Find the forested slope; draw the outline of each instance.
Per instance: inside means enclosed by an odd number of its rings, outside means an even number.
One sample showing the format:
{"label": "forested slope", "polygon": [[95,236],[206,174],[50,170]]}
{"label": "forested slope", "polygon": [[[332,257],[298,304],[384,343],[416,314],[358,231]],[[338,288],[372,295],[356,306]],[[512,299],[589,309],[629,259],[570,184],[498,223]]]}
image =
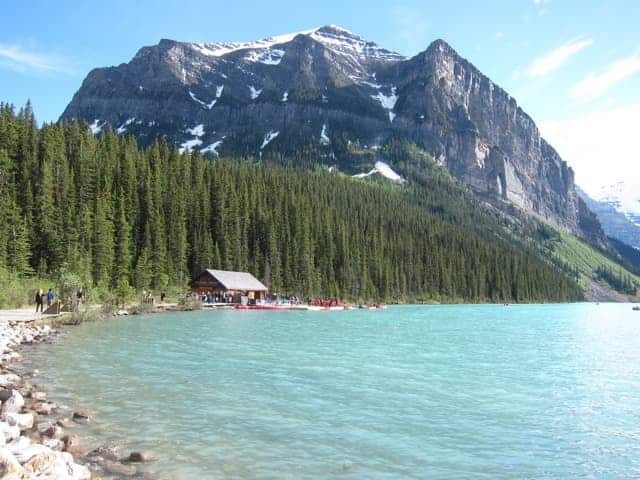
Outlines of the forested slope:
{"label": "forested slope", "polygon": [[85,287],[107,292],[126,283],[141,289],[188,285],[188,279],[205,267],[252,271],[277,293],[397,301],[561,301],[582,299],[582,291],[572,278],[504,234],[497,220],[482,212],[443,176],[425,166],[422,181],[403,186],[359,180],[323,170],[305,171],[261,164],[245,159],[205,160],[198,154],[179,154],[176,148],[159,142],[141,150],[133,137],[119,136],[109,129],[95,137],[84,123],[70,122],[37,127],[30,107],[17,112],[5,104],[0,113],[0,268],[22,275],[56,276],[61,271],[78,273]]}

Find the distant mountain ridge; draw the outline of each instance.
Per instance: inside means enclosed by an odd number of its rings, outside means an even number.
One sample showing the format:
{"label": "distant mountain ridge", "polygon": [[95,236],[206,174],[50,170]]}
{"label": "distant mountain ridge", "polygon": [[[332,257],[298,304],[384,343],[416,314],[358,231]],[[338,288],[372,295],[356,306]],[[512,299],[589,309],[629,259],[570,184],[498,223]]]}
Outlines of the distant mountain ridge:
{"label": "distant mountain ridge", "polygon": [[614,192],[609,191],[602,199],[598,200],[591,197],[583,190],[578,187],[577,191],[586,203],[590,210],[594,212],[601,224],[603,229],[607,235],[635,248],[640,250],[640,215],[628,208],[628,202],[623,202],[615,196]]}
{"label": "distant mountain ridge", "polygon": [[214,156],[252,156],[273,158],[306,155],[318,164],[333,165],[351,174],[366,173],[379,161],[388,163],[380,147],[397,138],[420,147],[483,198],[499,206],[515,206],[585,237],[602,238],[598,225],[575,191],[573,171],[541,136],[533,120],[517,106],[516,101],[442,40],[436,40],[423,52],[408,59],[340,27],[331,25],[254,42],[190,43],[162,39],[157,45],[142,48],[128,64],[92,70],[62,115],[61,120],[82,119],[97,133],[108,124],[119,133],[133,133],[144,146],[161,137],[181,147]]}

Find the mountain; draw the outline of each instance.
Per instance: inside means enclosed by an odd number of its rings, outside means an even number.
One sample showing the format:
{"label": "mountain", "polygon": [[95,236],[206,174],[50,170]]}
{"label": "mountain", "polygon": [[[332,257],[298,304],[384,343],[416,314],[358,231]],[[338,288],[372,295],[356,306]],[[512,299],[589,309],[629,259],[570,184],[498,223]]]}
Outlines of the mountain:
{"label": "mountain", "polygon": [[163,39],[156,45],[142,48],[128,64],[92,70],[60,118],[85,120],[96,133],[109,126],[121,133],[133,133],[144,146],[159,138],[210,156],[251,156],[268,159],[285,159],[296,155],[298,163],[331,165],[351,174],[372,172],[381,161],[402,176],[405,172],[384,156],[384,147],[397,138],[416,145],[474,191],[482,199],[507,211],[515,206],[589,239],[601,240],[603,236],[596,221],[574,190],[574,173],[540,134],[533,120],[517,106],[516,101],[442,40],[435,40],[425,51],[409,59],[383,48],[343,28],[334,25],[247,43],[189,43]]}
{"label": "mountain", "polygon": [[591,197],[583,190],[578,187],[577,191],[589,208],[597,217],[605,233],[609,236],[640,250],[640,203],[638,190],[629,188],[622,182],[611,187],[603,189],[598,200]]}

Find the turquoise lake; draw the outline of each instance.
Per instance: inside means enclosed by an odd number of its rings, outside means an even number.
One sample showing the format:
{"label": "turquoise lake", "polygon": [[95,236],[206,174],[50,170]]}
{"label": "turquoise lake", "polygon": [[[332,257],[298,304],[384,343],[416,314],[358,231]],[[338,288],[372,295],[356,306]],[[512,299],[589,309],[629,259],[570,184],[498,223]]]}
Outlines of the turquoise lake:
{"label": "turquoise lake", "polygon": [[91,411],[96,420],[80,432],[85,445],[91,446],[112,439],[128,448],[153,451],[159,459],[146,465],[151,478],[174,479],[477,479],[640,479],[640,312],[631,311],[631,305],[579,304],[574,305],[462,306],[399,306],[380,311],[320,312],[269,312],[209,311],[129,317],[73,327],[51,345],[39,346],[29,354],[40,370],[34,382],[51,383],[53,400]]}

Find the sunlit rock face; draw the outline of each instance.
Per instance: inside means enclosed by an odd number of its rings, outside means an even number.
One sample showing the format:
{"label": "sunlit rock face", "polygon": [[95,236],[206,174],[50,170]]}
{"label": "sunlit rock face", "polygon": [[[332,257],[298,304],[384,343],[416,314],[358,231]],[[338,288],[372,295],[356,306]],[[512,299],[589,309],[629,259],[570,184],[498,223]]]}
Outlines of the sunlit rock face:
{"label": "sunlit rock face", "polygon": [[120,134],[133,133],[144,146],[161,137],[183,150],[199,150],[206,155],[292,155],[304,151],[319,163],[336,166],[351,173],[362,172],[347,153],[350,145],[356,144],[381,151],[376,160],[388,163],[381,148],[390,137],[408,140],[431,153],[434,158],[479,195],[497,205],[514,205],[580,234],[579,201],[574,188],[574,173],[542,137],[532,119],[518,107],[516,101],[442,40],[435,41],[423,52],[408,59],[342,28],[334,25],[247,43],[188,43],[162,39],[158,45],[142,48],[128,64],[92,70],[62,115],[62,119],[85,119],[96,134],[108,125]]}

